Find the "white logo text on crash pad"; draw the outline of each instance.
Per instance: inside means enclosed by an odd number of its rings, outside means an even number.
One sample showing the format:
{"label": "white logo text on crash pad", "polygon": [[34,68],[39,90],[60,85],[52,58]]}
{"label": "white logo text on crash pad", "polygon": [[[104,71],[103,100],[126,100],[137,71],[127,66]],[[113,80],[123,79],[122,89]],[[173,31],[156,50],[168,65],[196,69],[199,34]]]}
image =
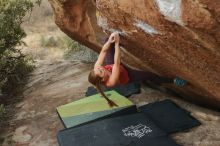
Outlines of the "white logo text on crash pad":
{"label": "white logo text on crash pad", "polygon": [[124,134],[124,136],[131,137],[135,137],[140,138],[153,131],[150,129],[151,128],[147,126],[142,124],[139,124],[135,126],[132,125],[122,130],[122,131]]}

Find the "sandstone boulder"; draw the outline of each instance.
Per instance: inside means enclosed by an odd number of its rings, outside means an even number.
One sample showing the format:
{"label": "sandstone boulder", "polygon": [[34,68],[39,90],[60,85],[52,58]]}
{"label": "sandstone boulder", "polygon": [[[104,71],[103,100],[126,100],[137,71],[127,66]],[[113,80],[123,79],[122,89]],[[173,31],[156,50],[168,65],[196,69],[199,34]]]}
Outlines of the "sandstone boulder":
{"label": "sandstone boulder", "polygon": [[174,77],[178,76],[188,81],[189,85],[182,88],[177,88],[170,85],[169,88],[176,91],[182,95],[199,103],[216,108],[220,109],[220,20],[220,0],[199,0],[195,1],[189,0],[104,0],[49,0],[54,10],[56,24],[59,26],[62,31],[75,40],[98,52],[101,48],[103,41],[111,32],[116,31],[120,32],[123,49],[123,61],[129,65],[139,69],[152,71],[160,75]]}

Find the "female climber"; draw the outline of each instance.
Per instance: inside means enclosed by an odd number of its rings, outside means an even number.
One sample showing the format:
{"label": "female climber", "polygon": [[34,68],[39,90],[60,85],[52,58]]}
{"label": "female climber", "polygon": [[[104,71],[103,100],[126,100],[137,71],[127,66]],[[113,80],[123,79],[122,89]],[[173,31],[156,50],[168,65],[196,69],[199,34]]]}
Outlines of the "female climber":
{"label": "female climber", "polygon": [[149,81],[159,84],[164,83],[173,83],[178,86],[184,86],[186,83],[186,81],[182,79],[178,78],[172,79],[174,78],[163,77],[158,75],[151,72],[135,70],[130,68],[126,66],[121,63],[121,52],[119,44],[120,44],[120,38],[118,33],[114,31],[110,36],[105,44],[104,44],[92,71],[90,73],[88,77],[89,82],[92,83],[101,94],[108,102],[110,106],[117,106],[115,103],[106,97],[102,90],[102,86],[109,87],[113,87],[113,86],[126,84],[130,82],[134,82]]}

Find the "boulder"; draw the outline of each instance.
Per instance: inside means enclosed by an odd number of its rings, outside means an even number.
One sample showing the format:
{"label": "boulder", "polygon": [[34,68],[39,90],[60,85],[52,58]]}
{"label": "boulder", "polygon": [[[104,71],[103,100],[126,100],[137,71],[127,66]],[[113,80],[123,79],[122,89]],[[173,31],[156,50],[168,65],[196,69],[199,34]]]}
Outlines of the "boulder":
{"label": "boulder", "polygon": [[48,0],[53,8],[55,16],[55,21],[62,31],[75,40],[98,52],[101,48],[105,40],[111,32],[118,31],[121,36],[121,41],[123,62],[138,69],[148,70],[163,76],[176,77],[180,77],[190,82],[186,87],[180,88],[170,85],[165,86],[189,99],[207,106],[220,109],[220,0],[198,0],[194,1],[190,0],[105,0]]}

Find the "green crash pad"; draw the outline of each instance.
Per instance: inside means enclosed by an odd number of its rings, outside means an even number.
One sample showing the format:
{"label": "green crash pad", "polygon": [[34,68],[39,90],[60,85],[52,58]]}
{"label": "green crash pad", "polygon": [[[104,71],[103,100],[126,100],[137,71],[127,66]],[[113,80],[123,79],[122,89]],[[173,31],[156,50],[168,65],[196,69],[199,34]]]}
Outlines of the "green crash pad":
{"label": "green crash pad", "polygon": [[108,96],[108,98],[115,102],[118,106],[119,107],[110,107],[105,99],[99,94],[94,95],[69,103],[65,105],[63,105],[57,108],[57,111],[65,127],[68,128],[73,127],[90,122],[96,120],[107,117],[111,117],[115,115],[125,114],[130,113],[135,113],[136,111],[136,107],[131,101],[119,94],[115,91],[108,91],[104,93]]}

